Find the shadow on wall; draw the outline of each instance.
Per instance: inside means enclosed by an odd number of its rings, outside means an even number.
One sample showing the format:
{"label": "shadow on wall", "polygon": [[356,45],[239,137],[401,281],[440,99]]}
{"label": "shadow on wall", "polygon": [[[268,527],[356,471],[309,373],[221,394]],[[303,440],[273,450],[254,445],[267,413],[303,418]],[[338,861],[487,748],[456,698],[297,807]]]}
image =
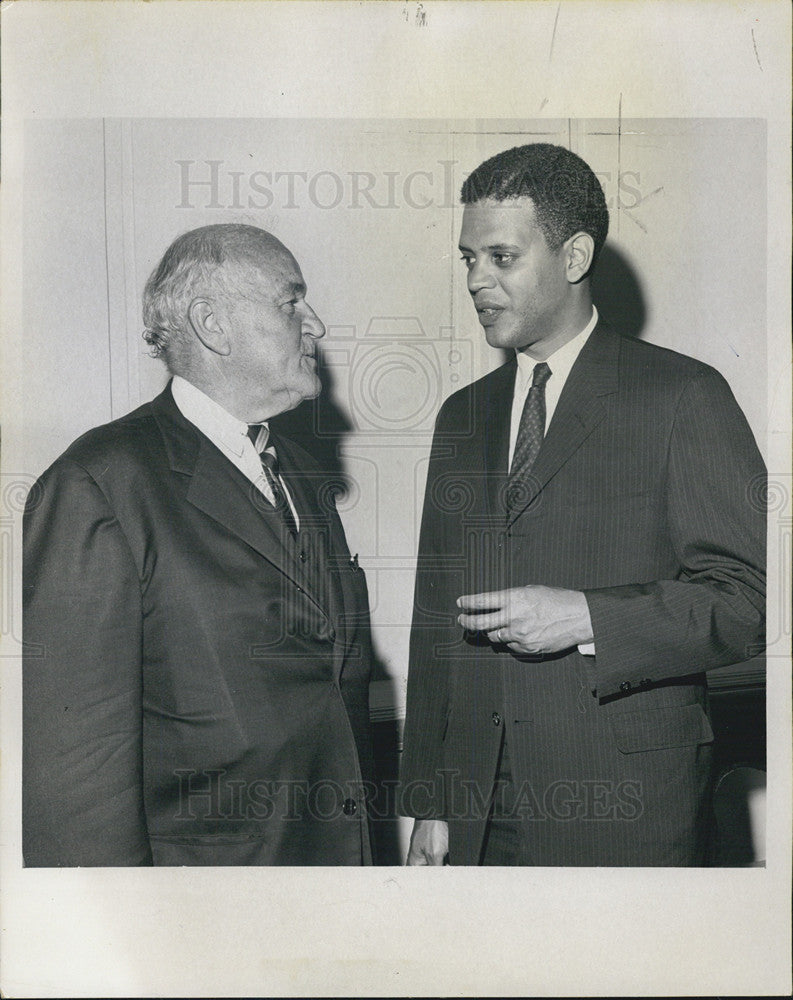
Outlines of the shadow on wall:
{"label": "shadow on wall", "polygon": [[[311,455],[327,478],[338,484],[342,492],[350,488],[349,474],[344,467],[341,454],[345,438],[353,429],[349,417],[334,401],[334,374],[331,367],[322,365],[321,344],[318,353],[323,390],[319,397],[305,402],[293,410],[276,417],[271,421],[274,433],[281,434],[295,441]],[[372,827],[377,863],[381,865],[401,865],[403,860],[393,792],[398,776],[399,750],[398,723],[394,720],[373,722],[372,730],[374,750],[376,787],[372,803],[373,822]],[[388,685],[388,691],[379,695],[391,705],[397,705],[396,680],[389,674],[377,649],[375,632],[373,636],[374,656],[371,668],[371,681]]]}
{"label": "shadow on wall", "polygon": [[646,307],[641,283],[638,276],[626,257],[607,242],[602,251],[591,280],[593,301],[601,317],[619,333],[624,336],[641,338],[646,321]]}
{"label": "shadow on wall", "polygon": [[274,417],[271,422],[275,433],[284,435],[295,441],[313,457],[324,473],[341,484],[349,484],[348,476],[342,466],[340,451],[345,437],[353,428],[348,416],[333,402],[334,378],[332,368],[322,364],[322,347],[318,344],[317,355],[322,383],[322,392],[317,398],[303,402],[297,408]]}

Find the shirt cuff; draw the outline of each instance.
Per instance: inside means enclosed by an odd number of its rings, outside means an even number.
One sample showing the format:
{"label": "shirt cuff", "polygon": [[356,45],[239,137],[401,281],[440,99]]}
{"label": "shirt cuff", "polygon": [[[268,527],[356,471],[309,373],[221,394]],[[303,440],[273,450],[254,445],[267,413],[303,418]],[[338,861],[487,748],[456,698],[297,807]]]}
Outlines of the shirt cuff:
{"label": "shirt cuff", "polygon": [[578,650],[580,654],[587,656],[596,656],[595,646],[594,642],[592,643],[582,644],[578,645]]}

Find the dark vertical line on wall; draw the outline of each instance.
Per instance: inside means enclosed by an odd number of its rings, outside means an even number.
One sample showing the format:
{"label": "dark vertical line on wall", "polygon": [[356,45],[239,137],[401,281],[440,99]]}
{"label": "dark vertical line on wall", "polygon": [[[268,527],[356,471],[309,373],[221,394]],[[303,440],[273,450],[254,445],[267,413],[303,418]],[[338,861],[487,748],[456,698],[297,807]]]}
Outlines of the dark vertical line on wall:
{"label": "dark vertical line on wall", "polygon": [[[132,266],[130,279],[136,285],[138,253],[136,238],[137,228],[135,224],[135,138],[134,121],[129,121],[129,203],[132,249]],[[132,387],[132,373],[129,352],[129,315],[127,311],[125,327],[127,347],[126,366],[127,374],[128,398],[136,407],[141,400],[140,362],[135,364],[135,385],[133,394]],[[128,297],[127,283],[125,279],[125,303]],[[140,352],[140,338],[136,342]]]}
{"label": "dark vertical line on wall", "polygon": [[107,327],[109,396],[111,420],[115,418],[115,414],[113,394],[112,352],[111,309],[110,298],[110,267],[108,242],[109,238],[108,227],[108,194],[107,171],[107,118],[102,118],[103,137],[103,164],[104,210],[105,260]]}
{"label": "dark vertical line on wall", "polygon": [[[456,256],[452,250],[449,255],[449,288],[450,342],[449,351],[451,352],[451,345],[456,336],[455,297],[454,290],[454,280]],[[454,219],[454,208],[456,192],[452,190],[449,194],[450,208],[450,247],[455,248]],[[452,172],[456,164],[456,136],[452,133],[451,143]]]}
{"label": "dark vertical line on wall", "polygon": [[620,233],[621,207],[620,197],[619,195],[620,189],[621,167],[621,142],[622,120],[622,93],[620,93],[618,111],[618,134],[617,132],[618,146],[617,155],[618,159],[617,168],[616,189],[617,193],[616,198],[616,207],[617,233]]}
{"label": "dark vertical line on wall", "polygon": [[572,151],[572,123],[570,118],[568,118],[567,126],[568,136],[568,149]]}

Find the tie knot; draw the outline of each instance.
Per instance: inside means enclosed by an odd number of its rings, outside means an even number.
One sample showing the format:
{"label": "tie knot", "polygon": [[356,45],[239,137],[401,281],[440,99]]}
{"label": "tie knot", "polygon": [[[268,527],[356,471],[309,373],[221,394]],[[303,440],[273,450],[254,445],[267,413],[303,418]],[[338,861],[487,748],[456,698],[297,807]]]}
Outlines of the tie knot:
{"label": "tie knot", "polygon": [[532,388],[542,388],[550,377],[552,373],[551,369],[545,361],[534,366],[533,373]]}
{"label": "tie knot", "polygon": [[[274,441],[267,425],[263,424],[257,424],[253,425],[249,425],[247,434],[258,454],[261,462],[271,472],[277,476],[279,473],[279,465]],[[263,432],[260,447],[257,447],[257,442],[259,442],[260,432]]]}
{"label": "tie knot", "polygon": [[268,432],[268,436],[264,438],[262,448],[266,447],[267,442],[269,435],[269,430],[266,425],[258,424],[248,425],[247,436],[258,452],[261,449],[257,448],[257,443],[260,433],[263,429]]}

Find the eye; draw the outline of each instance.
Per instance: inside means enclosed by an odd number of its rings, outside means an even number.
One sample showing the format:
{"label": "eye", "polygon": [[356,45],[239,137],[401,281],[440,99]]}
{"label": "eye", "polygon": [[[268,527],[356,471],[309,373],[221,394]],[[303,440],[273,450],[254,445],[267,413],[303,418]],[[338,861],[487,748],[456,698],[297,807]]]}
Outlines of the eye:
{"label": "eye", "polygon": [[460,259],[464,264],[467,269],[470,269],[473,264],[473,256],[462,254]]}
{"label": "eye", "polygon": [[289,300],[283,304],[282,308],[290,314],[294,314],[297,305],[300,300],[296,297]]}
{"label": "eye", "polygon": [[492,257],[497,266],[502,267],[508,266],[514,262],[514,255],[506,252],[494,252]]}

